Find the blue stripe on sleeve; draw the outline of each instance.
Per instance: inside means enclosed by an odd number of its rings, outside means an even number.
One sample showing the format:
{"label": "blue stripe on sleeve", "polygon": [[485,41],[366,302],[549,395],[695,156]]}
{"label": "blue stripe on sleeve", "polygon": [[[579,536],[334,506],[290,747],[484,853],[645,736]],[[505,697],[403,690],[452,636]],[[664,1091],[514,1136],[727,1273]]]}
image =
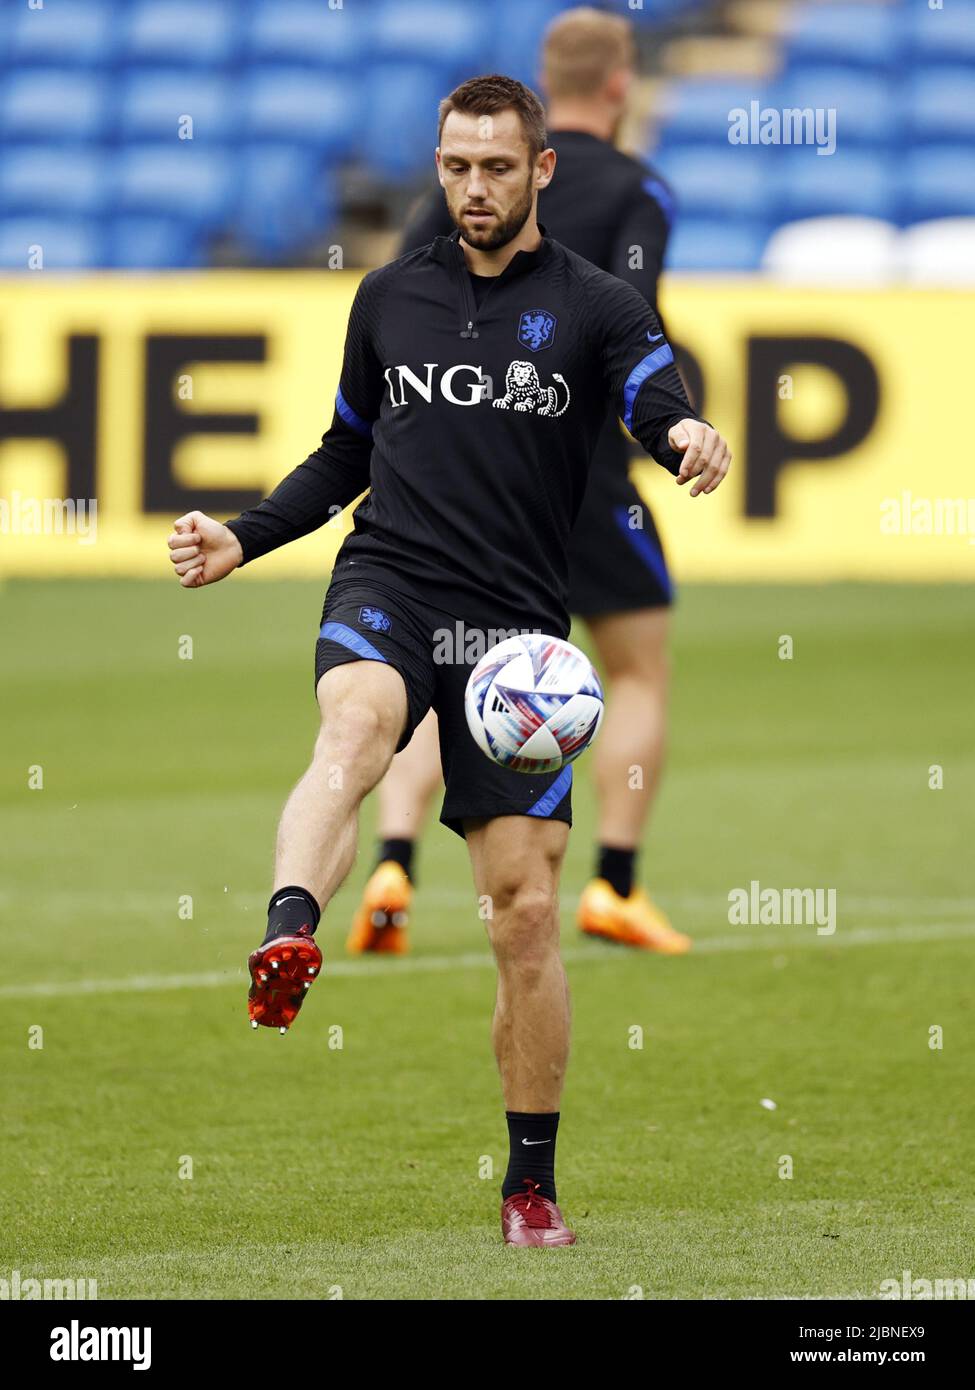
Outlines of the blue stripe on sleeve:
{"label": "blue stripe on sleeve", "polygon": [[656,201],[669,225],[673,222],[676,209],[674,195],[667,185],[660,180],[649,176],[643,183],[643,190]]}
{"label": "blue stripe on sleeve", "polygon": [[624,411],[623,422],[627,429],[631,428],[633,407],[640,388],[647,379],[674,361],[674,354],[669,344],[664,343],[659,347],[642,359],[631,372],[624,386],[623,395]]}
{"label": "blue stripe on sleeve", "polygon": [[336,408],[341,418],[352,428],[365,437],[372,437],[372,425],[361,418],[347,403],[340,388],[336,396]]}

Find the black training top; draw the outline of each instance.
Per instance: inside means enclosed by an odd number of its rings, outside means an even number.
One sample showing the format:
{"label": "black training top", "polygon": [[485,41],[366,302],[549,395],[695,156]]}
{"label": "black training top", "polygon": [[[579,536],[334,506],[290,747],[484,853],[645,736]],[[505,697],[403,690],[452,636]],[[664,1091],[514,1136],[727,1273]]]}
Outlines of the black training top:
{"label": "black training top", "polygon": [[354,514],[354,530],[341,547],[332,576],[381,580],[474,625],[532,627],[560,636],[567,634],[567,545],[608,401],[638,440],[665,467],[676,474],[682,456],[670,449],[666,432],[680,419],[694,417],[655,314],[638,292],[545,235],[536,251],[518,251],[476,307],[462,248],[456,232],[364,276],[352,306],[333,423],[318,448],[258,506],[229,524],[240,540],[246,562],[315,529],[371,485]]}
{"label": "black training top", "polygon": [[[659,316],[658,287],[674,212],[674,194],[655,169],[586,131],[562,130],[549,132],[549,142],[558,155],[554,179],[538,196],[539,217],[552,237],[587,260],[634,286]],[[631,496],[628,486],[631,446],[618,426],[615,410],[609,409],[596,445],[591,468],[590,498],[625,500]],[[400,254],[430,243],[438,235],[449,235],[453,228],[441,187],[436,183],[411,214],[401,240]]]}

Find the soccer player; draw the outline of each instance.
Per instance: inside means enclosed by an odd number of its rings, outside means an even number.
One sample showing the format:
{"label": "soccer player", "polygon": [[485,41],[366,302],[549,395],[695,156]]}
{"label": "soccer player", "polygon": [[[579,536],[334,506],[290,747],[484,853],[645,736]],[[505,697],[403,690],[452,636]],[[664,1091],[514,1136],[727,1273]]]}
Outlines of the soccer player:
{"label": "soccer player", "polygon": [[[594,878],[582,892],[577,918],[582,931],[639,948],[680,955],[691,945],[635,882],[635,860],[659,780],[664,752],[668,677],[667,636],[671,583],[651,513],[629,478],[629,448],[614,411],[609,409],[597,443],[586,493],[572,534],[569,553],[569,611],[585,619],[610,687],[605,719],[593,753],[598,816]],[[548,138],[558,157],[558,177],[539,196],[539,213],[548,235],[634,286],[656,312],[658,283],[668,238],[672,197],[657,172],[613,148],[635,73],[635,48],[628,20],[583,6],[558,15],[547,31],[542,54],[542,85],[548,98]],[[409,747],[396,756],[379,789],[379,843],[375,869],[367,882],[348,937],[348,950],[405,953],[417,838],[442,782],[434,712],[419,727]],[[453,228],[442,191],[436,187],[423,202],[404,232],[402,252],[421,246]],[[632,767],[641,769],[640,785],[633,787]]]}
{"label": "soccer player", "polygon": [[252,1023],[288,1028],[321,964],[314,936],[322,912],[354,862],[359,807],[431,707],[436,708],[446,788],[441,820],[465,838],[499,975],[493,1034],[508,1122],[510,1153],[502,1188],[502,1232],[509,1245],[567,1245],[575,1240],[556,1202],[555,1147],[569,1039],[569,994],[558,947],[557,891],[571,817],[571,769],[534,777],[499,767],[481,753],[467,729],[462,699],[470,668],[467,640],[441,661],[443,632],[524,629],[565,637],[568,539],[609,400],[651,454],[697,497],[718,487],[731,459],[722,437],[691,410],[655,315],[638,292],[541,233],[536,200],[556,172],[539,99],[522,84],[500,75],[466,81],[441,103],[436,161],[456,231],[363,277],[352,306],[333,421],[320,446],[260,504],[226,525],[195,511],[179,519],[168,542],[183,587],[204,586],[315,528],[371,485],[336,561],[324,606],[314,666],[321,722],[311,762],[282,811],[266,937],[250,958]]}

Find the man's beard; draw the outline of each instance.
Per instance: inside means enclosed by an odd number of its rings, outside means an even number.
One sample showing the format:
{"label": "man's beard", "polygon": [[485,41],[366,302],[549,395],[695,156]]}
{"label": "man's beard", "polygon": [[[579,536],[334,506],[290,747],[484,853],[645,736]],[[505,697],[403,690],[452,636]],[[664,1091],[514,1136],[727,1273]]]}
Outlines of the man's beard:
{"label": "man's beard", "polygon": [[474,249],[481,251],[493,251],[506,245],[518,235],[531,213],[533,197],[530,177],[522,197],[510,210],[505,218],[495,217],[490,230],[477,237],[476,228],[471,228],[458,219],[448,204],[448,212],[463,239]]}

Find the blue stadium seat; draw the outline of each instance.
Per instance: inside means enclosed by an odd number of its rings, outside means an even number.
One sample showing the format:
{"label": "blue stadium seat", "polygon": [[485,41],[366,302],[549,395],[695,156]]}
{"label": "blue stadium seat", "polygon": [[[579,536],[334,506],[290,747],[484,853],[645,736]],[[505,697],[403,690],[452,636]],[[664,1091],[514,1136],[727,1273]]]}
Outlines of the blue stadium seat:
{"label": "blue stadium seat", "polygon": [[908,33],[911,51],[917,61],[928,63],[942,62],[953,65],[963,62],[975,63],[975,0],[948,0],[942,9],[933,10],[924,5],[913,7],[905,18],[910,27]]}
{"label": "blue stadium seat", "polygon": [[759,267],[768,233],[767,227],[762,223],[744,222],[736,223],[725,220],[688,219],[679,220],[668,246],[666,263],[669,270],[692,272],[741,272],[755,270]]}
{"label": "blue stadium seat", "polygon": [[333,174],[324,167],[313,150],[285,145],[254,145],[242,150],[235,175],[237,194],[230,222],[236,235],[262,259],[285,257],[296,249],[327,236],[336,219],[337,198]]}
{"label": "blue stadium seat", "polygon": [[224,222],[231,206],[234,192],[231,153],[225,149],[205,149],[188,142],[173,142],[162,145],[139,145],[124,147],[117,156],[117,208],[120,212],[161,214],[190,222],[218,225]]}
{"label": "blue stadium seat", "polygon": [[303,68],[275,67],[255,70],[243,86],[242,99],[246,132],[251,140],[307,142],[322,151],[342,155],[350,146],[359,131],[362,85],[340,75],[313,73]]}
{"label": "blue stadium seat", "polygon": [[946,217],[975,216],[975,151],[960,149],[956,146],[924,146],[909,152],[901,165],[902,186],[902,220],[905,224]]}
{"label": "blue stadium seat", "polygon": [[438,70],[408,64],[379,64],[368,71],[366,82],[366,99],[358,152],[371,169],[393,178],[405,177],[426,169],[433,173],[434,152],[437,141],[437,103],[444,93]]}
{"label": "blue stadium seat", "polygon": [[599,7],[619,13],[636,24],[645,24],[650,27],[688,15],[703,7],[707,0],[643,0],[637,9],[626,0],[604,0]]}
{"label": "blue stadium seat", "polygon": [[239,128],[238,96],[236,84],[225,77],[193,69],[181,71],[135,69],[129,73],[122,89],[120,101],[120,125],[123,139],[177,140],[182,117],[191,116],[193,141],[222,141],[233,138]]}
{"label": "blue stadium seat", "polygon": [[917,70],[909,81],[906,91],[910,132],[915,141],[940,141],[956,139],[968,143],[975,137],[975,68],[939,66]]}
{"label": "blue stadium seat", "polygon": [[43,257],[43,273],[62,270],[76,270],[101,266],[104,262],[104,246],[99,224],[86,219],[58,219],[39,216],[0,220],[0,269],[28,272],[28,257],[31,247],[40,246]]}
{"label": "blue stadium seat", "polygon": [[0,86],[0,139],[5,141],[54,139],[71,142],[83,142],[98,138],[105,130],[110,111],[108,84],[101,76],[74,70],[29,69],[11,74]]}
{"label": "blue stadium seat", "polygon": [[565,0],[492,0],[490,11],[494,28],[493,38],[485,48],[483,61],[477,65],[480,72],[501,72],[521,80],[537,90],[538,82],[538,57],[543,33],[549,22],[566,7]]}
{"label": "blue stadium seat", "polygon": [[155,65],[169,62],[183,66],[208,66],[229,64],[238,56],[242,14],[240,6],[221,0],[137,0],[129,12],[119,17],[123,27],[123,45],[126,58],[131,62],[145,62]]}
{"label": "blue stadium seat", "polygon": [[727,144],[730,125],[730,112],[738,110],[750,111],[752,101],[758,101],[760,107],[768,106],[778,100],[767,85],[724,79],[691,79],[675,84],[666,91],[661,106],[661,128],[668,142],[682,142],[701,141],[712,145]]}
{"label": "blue stadium seat", "polygon": [[654,155],[654,163],[675,191],[678,223],[686,216],[708,218],[723,215],[764,219],[767,213],[771,172],[767,150],[749,147],[688,145],[684,146],[666,146]]}
{"label": "blue stadium seat", "polygon": [[780,108],[831,108],[836,111],[835,126],[838,142],[848,142],[884,144],[899,139],[902,122],[902,100],[886,75],[836,66],[799,68],[778,82],[772,104]]}
{"label": "blue stadium seat", "polygon": [[110,61],[114,50],[118,28],[117,18],[107,0],[49,0],[42,9],[30,9],[24,1],[15,8],[10,4],[4,17],[0,53],[6,48],[11,64],[37,63],[42,64],[91,65]]}
{"label": "blue stadium seat", "polygon": [[469,76],[482,71],[490,7],[454,4],[447,0],[413,0],[404,5],[401,0],[386,0],[373,12],[372,39],[380,59],[421,62],[453,69],[463,68]]}
{"label": "blue stadium seat", "polygon": [[836,214],[849,214],[896,221],[897,202],[894,161],[885,154],[847,148],[841,144],[833,156],[819,156],[813,148],[803,147],[776,150],[771,173],[775,199],[782,221]]}
{"label": "blue stadium seat", "polygon": [[0,205],[6,213],[98,214],[106,205],[110,192],[108,161],[106,154],[96,150],[79,150],[73,146],[11,146],[0,155]]}
{"label": "blue stadium seat", "polygon": [[206,261],[202,237],[198,229],[186,221],[163,217],[114,217],[108,225],[106,237],[106,265],[118,270],[175,269],[204,265]]}
{"label": "blue stadium seat", "polygon": [[879,4],[818,3],[801,7],[792,13],[785,32],[786,51],[791,62],[812,62],[816,64],[839,62],[861,68],[883,68],[895,62],[900,54],[905,22],[904,14],[898,7]]}
{"label": "blue stadium seat", "polygon": [[366,35],[362,15],[353,12],[352,6],[331,10],[323,0],[289,0],[285,5],[279,0],[256,0],[247,39],[250,61],[307,63],[348,68],[360,60]]}

